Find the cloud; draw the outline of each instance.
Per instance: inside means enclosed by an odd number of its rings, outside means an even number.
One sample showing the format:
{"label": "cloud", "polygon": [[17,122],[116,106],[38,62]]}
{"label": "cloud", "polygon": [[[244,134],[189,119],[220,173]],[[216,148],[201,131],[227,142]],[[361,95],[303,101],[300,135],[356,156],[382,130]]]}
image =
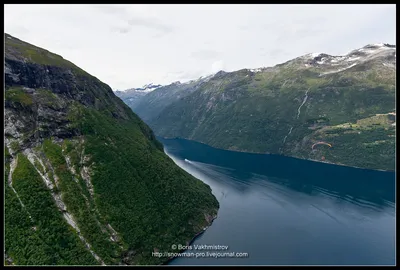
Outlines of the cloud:
{"label": "cloud", "polygon": [[19,35],[26,35],[30,32],[29,29],[28,30],[25,26],[19,25],[15,25],[11,27],[10,31]]}
{"label": "cloud", "polygon": [[167,81],[172,82],[178,81],[185,82],[194,79],[196,79],[204,75],[204,71],[202,70],[196,70],[192,71],[185,71],[171,72],[167,73],[164,77],[164,79],[167,79]]}
{"label": "cloud", "polygon": [[123,34],[129,33],[132,30],[128,27],[122,27],[116,26],[112,26],[111,29],[112,32],[117,32]]}
{"label": "cloud", "polygon": [[323,28],[323,26],[319,24],[310,23],[310,25],[304,22],[302,23],[291,23],[280,27],[280,33],[275,40],[275,42],[279,43],[284,42],[288,40],[295,40],[300,41],[298,40],[306,39],[312,37],[319,37],[320,35],[324,35],[328,29]]}
{"label": "cloud", "polygon": [[191,56],[196,59],[201,60],[206,60],[213,59],[219,56],[220,54],[220,53],[214,50],[199,50],[191,53]]}
{"label": "cloud", "polygon": [[163,77],[164,80],[175,80],[180,77],[186,72],[183,71],[178,71],[174,72],[167,72]]}
{"label": "cloud", "polygon": [[246,31],[250,30],[252,26],[250,25],[241,25],[237,27],[239,28],[238,29],[242,31]]}
{"label": "cloud", "polygon": [[277,56],[285,54],[285,51],[283,49],[277,48],[275,49],[269,50],[268,53],[270,56]]}
{"label": "cloud", "polygon": [[190,80],[222,70],[231,71],[247,68],[266,67],[281,63],[305,54],[315,52],[322,52],[333,55],[343,54],[371,43],[396,43],[396,5],[227,5],[118,5],[72,5],[20,5],[6,4],[4,14],[5,32],[35,45],[49,50],[62,56],[114,88],[123,89],[141,86],[151,82],[165,85],[177,80]]}
{"label": "cloud", "polygon": [[213,62],[211,68],[211,72],[214,73],[215,73],[221,70],[225,70],[223,69],[225,68],[224,61],[220,60]]}
{"label": "cloud", "polygon": [[104,13],[114,15],[122,16],[126,16],[127,14],[127,12],[126,7],[122,6],[114,5],[94,5],[93,8],[98,10]]}
{"label": "cloud", "polygon": [[119,22],[123,22],[124,26],[112,26],[111,29],[112,32],[118,32],[124,34],[131,32],[133,27],[142,27],[158,31],[158,35],[172,32],[174,28],[161,21],[157,18],[146,12],[149,9],[145,6],[141,5],[134,5],[136,6],[128,5],[97,5],[93,7],[96,10],[113,17],[115,21]]}
{"label": "cloud", "polygon": [[159,22],[155,19],[145,18],[131,18],[128,22],[129,25],[132,26],[137,26],[144,27],[150,29],[156,30],[165,33],[169,33],[173,31],[173,28],[169,26],[166,24]]}
{"label": "cloud", "polygon": [[173,32],[174,28],[170,26],[160,22],[155,19],[151,18],[141,18],[137,17],[139,18],[130,18],[124,26],[116,26],[118,25],[111,26],[111,32],[115,32],[119,33],[124,34],[128,33],[134,30],[135,27],[153,30],[157,31],[155,32],[157,33],[151,36],[153,38],[157,38],[161,37],[166,34]]}

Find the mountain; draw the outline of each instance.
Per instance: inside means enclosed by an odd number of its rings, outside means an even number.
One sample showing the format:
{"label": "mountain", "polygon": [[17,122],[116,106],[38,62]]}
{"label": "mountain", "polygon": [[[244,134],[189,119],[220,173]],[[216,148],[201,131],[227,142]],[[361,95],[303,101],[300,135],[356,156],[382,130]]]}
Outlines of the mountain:
{"label": "mountain", "polygon": [[145,85],[141,88],[133,88],[122,91],[114,91],[115,95],[122,99],[130,108],[134,109],[144,96],[158,88],[162,86],[160,85],[149,84]]}
{"label": "mountain", "polygon": [[152,131],[138,116],[113,93],[110,87],[60,56],[5,34],[5,91],[4,109],[5,205],[5,263],[17,265],[99,265],[160,264],[169,258],[153,256],[152,252],[172,252],[171,243],[184,245],[213,221],[219,206],[209,186],[182,170],[164,153],[162,144],[156,140]]}
{"label": "mountain", "polygon": [[169,85],[161,87],[156,90],[149,93],[142,98],[133,106],[127,103],[135,113],[136,113],[145,121],[146,121],[160,114],[166,107],[174,102],[179,100],[190,94],[195,91],[204,83],[211,79],[215,75],[210,75],[206,77],[201,77],[197,80],[193,80],[185,83],[175,82]]}
{"label": "mountain", "polygon": [[[165,87],[155,90],[138,104],[135,110],[141,118],[147,122],[157,135],[165,137],[180,137],[205,143],[214,147],[238,151],[277,154],[306,159],[364,168],[388,170],[395,170],[395,79],[396,49],[394,45],[384,44],[371,44],[342,56],[334,56],[322,53],[304,55],[273,67],[254,69],[244,69],[232,72],[219,72],[190,92],[179,98],[174,97],[178,88],[171,85],[167,91]],[[150,97],[161,97],[155,105]],[[164,102],[165,107],[159,106]]]}

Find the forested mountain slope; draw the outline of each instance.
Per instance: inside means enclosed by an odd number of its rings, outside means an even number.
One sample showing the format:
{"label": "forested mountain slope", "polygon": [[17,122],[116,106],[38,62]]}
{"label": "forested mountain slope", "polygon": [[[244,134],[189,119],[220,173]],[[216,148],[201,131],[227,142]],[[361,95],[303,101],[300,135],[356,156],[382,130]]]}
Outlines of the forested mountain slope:
{"label": "forested mountain slope", "polygon": [[[272,67],[256,69],[244,69],[232,72],[218,72],[194,91],[170,103],[170,96],[165,93],[166,107],[154,114],[153,109],[163,102],[162,98],[154,108],[147,95],[136,108],[147,108],[147,111],[137,110],[138,115],[147,122],[157,135],[165,137],[179,137],[202,142],[215,147],[231,150],[250,152],[280,154],[300,158],[373,169],[394,170],[395,166],[395,79],[396,49],[394,45],[382,44],[371,44],[342,56],[333,56],[326,54],[308,54]],[[162,89],[157,89],[150,94],[155,97]]]}
{"label": "forested mountain slope", "polygon": [[171,244],[185,244],[212,221],[216,215],[219,205],[209,186],[180,169],[163,151],[163,147],[155,138],[151,129],[143,122],[112,92],[111,88],[60,56],[5,34],[5,118],[5,184],[5,263],[19,265],[79,265],[158,264],[168,259],[151,256],[153,251],[171,251]]}

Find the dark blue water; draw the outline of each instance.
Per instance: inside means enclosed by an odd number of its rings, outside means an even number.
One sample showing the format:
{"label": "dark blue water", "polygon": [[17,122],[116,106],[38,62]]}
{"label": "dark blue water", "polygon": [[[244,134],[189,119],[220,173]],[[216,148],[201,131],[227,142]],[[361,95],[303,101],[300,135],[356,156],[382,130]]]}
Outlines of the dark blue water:
{"label": "dark blue water", "polygon": [[[192,243],[192,246],[200,244],[229,246],[228,252],[248,252],[248,258],[176,258],[168,264],[173,265],[395,265],[395,173],[389,172],[366,170],[302,160],[279,156],[233,152],[217,149],[195,142],[179,139],[169,140],[158,138],[164,145],[166,153],[181,167],[210,186],[220,205],[218,217],[209,229]],[[217,250],[206,250],[213,253]]]}

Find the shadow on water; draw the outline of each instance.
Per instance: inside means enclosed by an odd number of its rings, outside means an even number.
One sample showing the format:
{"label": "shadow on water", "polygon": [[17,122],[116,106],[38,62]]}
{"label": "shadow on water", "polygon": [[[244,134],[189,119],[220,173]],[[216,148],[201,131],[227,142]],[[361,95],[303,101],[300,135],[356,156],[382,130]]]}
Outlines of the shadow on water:
{"label": "shadow on water", "polygon": [[165,145],[165,151],[181,168],[209,185],[220,204],[218,217],[206,232],[195,240],[194,244],[221,244],[228,245],[230,251],[250,253],[249,258],[207,258],[197,259],[180,257],[170,261],[169,265],[361,265],[386,265],[395,263],[395,173],[354,168],[273,155],[236,152],[218,149],[199,143],[182,139],[169,139],[157,138]]}
{"label": "shadow on water", "polygon": [[[254,175],[267,176],[269,181],[303,193],[312,194],[313,192],[326,193],[333,195],[346,200],[359,201],[368,201],[378,206],[394,206],[395,198],[395,173],[382,171],[370,170],[310,161],[277,155],[247,153],[230,151],[213,148],[204,144],[182,139],[166,139],[158,137],[158,140],[167,145],[169,153],[181,159],[186,159],[192,161],[192,165],[199,163],[206,163],[201,167],[210,166],[215,166],[211,171],[218,172],[218,166],[224,167],[222,172],[225,176],[230,174],[233,181],[251,181],[257,181]],[[245,189],[246,185],[236,185],[241,189]]]}

